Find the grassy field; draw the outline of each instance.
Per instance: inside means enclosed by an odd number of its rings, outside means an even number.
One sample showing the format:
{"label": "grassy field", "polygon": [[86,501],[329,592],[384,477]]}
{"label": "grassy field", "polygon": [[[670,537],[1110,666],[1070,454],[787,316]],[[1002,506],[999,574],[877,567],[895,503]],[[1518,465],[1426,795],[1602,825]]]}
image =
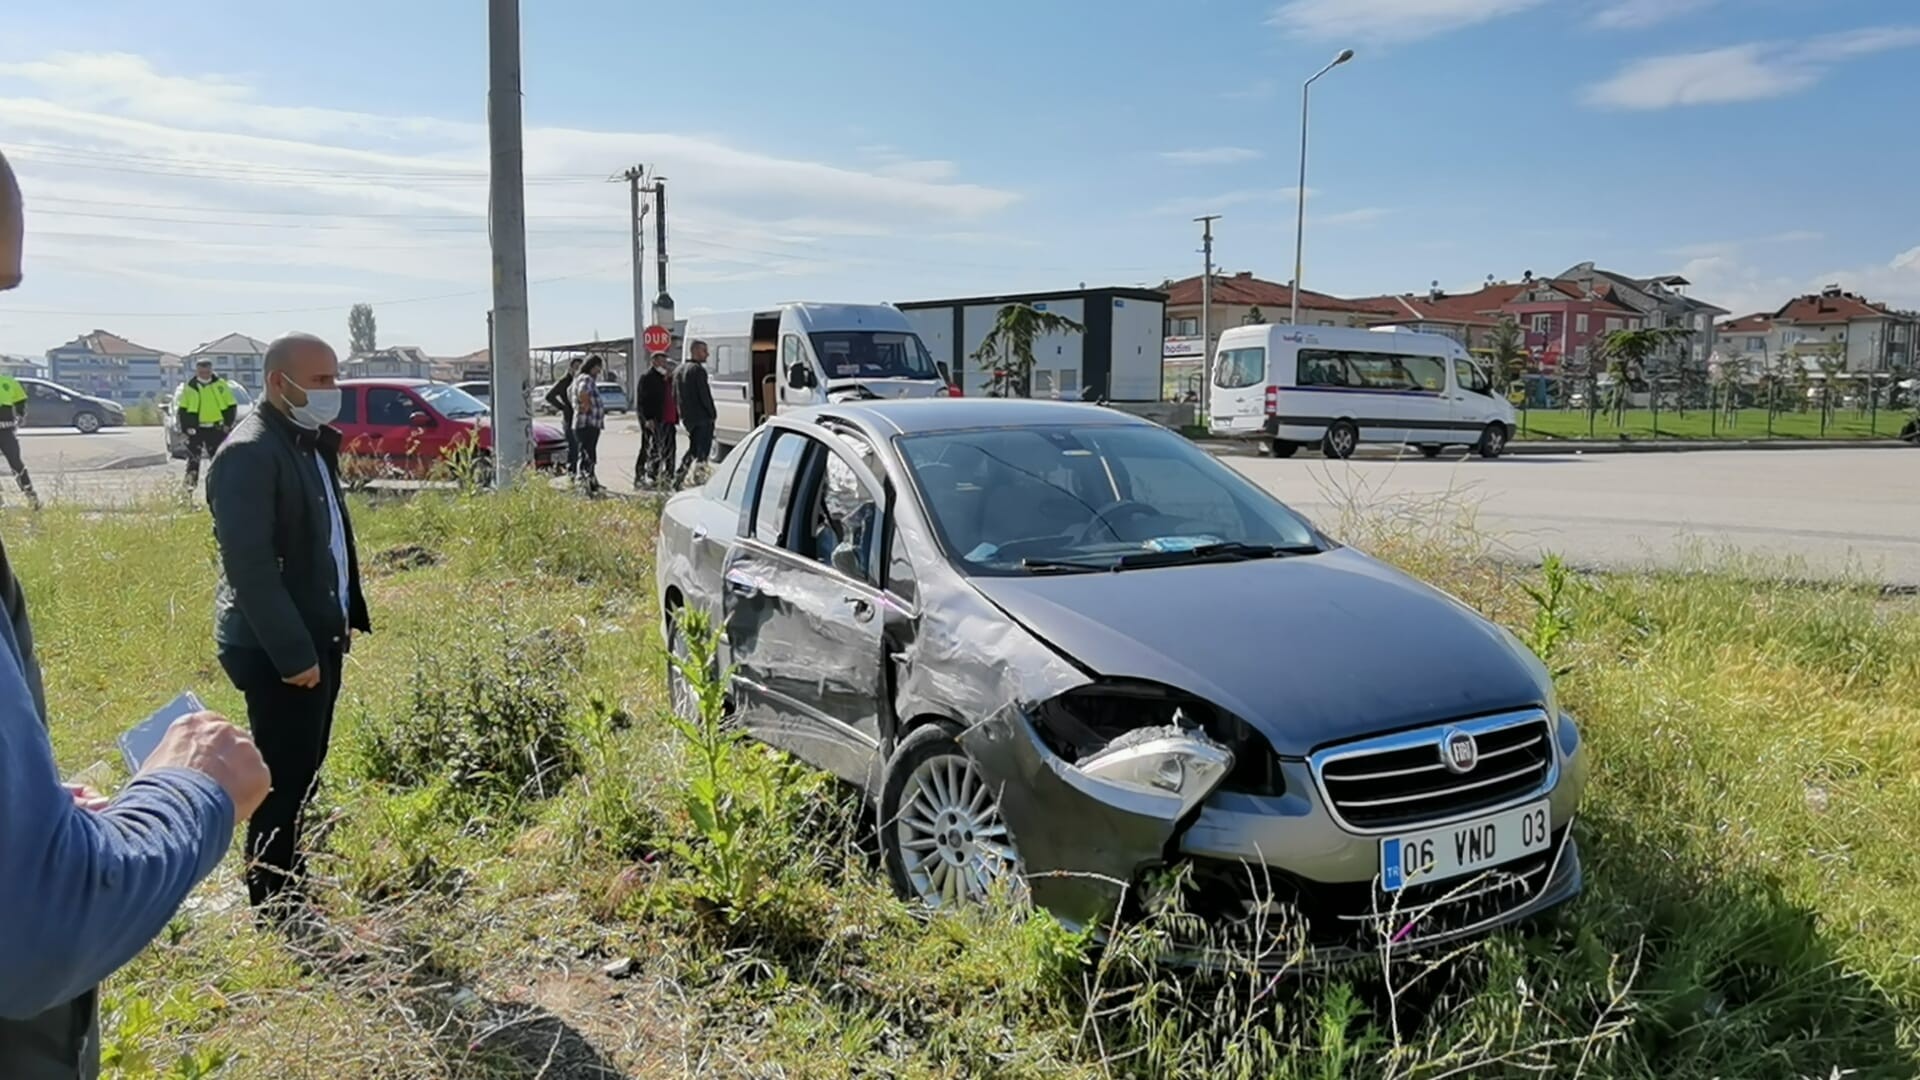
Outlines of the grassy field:
{"label": "grassy field", "polygon": [[[357,509],[377,631],[353,652],[313,848],[333,936],[294,943],[253,928],[228,862],[162,938],[107,987],[104,1026],[110,1075],[126,1077],[1160,1077],[1913,1077],[1920,1068],[1920,883],[1910,835],[1920,804],[1920,610],[1868,588],[1810,589],[1764,581],[1765,567],[1590,580],[1516,572],[1433,536],[1336,526],[1514,628],[1562,668],[1562,701],[1582,717],[1596,766],[1580,831],[1590,888],[1576,904],[1531,932],[1501,935],[1420,967],[1374,965],[1328,974],[1190,976],[1153,966],[1166,924],[1135,927],[1103,952],[1014,905],[929,919],[892,899],[858,839],[855,798],[710,724],[677,727],[663,716],[648,508],[530,491],[485,500],[443,494]],[[183,687],[237,710],[208,648],[211,543],[204,513],[155,508],[151,513],[0,517],[31,602],[63,766],[114,780],[112,737]]]}
{"label": "grassy field", "polygon": [[1624,424],[1615,425],[1611,414],[1603,411],[1590,418],[1584,410],[1531,409],[1525,413],[1519,438],[1581,439],[1591,438],[1672,439],[1818,439],[1895,438],[1913,415],[1912,410],[1882,411],[1876,416],[1842,408],[1828,418],[1824,432],[1818,411],[1774,415],[1770,431],[1767,413],[1762,409],[1743,409],[1732,418],[1703,409],[1690,409],[1684,413],[1662,409],[1656,434],[1651,409],[1628,410]]}

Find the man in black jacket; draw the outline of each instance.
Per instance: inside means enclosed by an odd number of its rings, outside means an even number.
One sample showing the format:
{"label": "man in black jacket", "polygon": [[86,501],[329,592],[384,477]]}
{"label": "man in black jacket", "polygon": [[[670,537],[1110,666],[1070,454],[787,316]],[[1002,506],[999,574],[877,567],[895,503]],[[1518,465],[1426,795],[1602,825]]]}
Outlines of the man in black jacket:
{"label": "man in black jacket", "polygon": [[333,349],[312,334],[288,334],[271,343],[265,357],[266,397],[221,446],[207,475],[207,488],[220,555],[215,638],[221,664],[246,700],[251,731],[274,777],[274,789],[251,821],[247,839],[249,899],[257,908],[277,917],[297,912],[302,864],[299,848],[302,812],[326,755],[345,654],[353,631],[370,631],[353,533],[338,479],[339,432],[328,425],[339,415],[338,362]]}
{"label": "man in black jacket", "polygon": [[643,426],[643,436],[640,456],[635,464],[634,485],[637,490],[645,484],[662,482],[672,475],[676,450],[678,414],[672,379],[665,354],[654,354],[649,370],[639,379],[638,404]]}
{"label": "man in black jacket", "polygon": [[708,358],[708,346],[703,340],[693,340],[688,345],[687,360],[674,373],[674,391],[680,419],[688,434],[688,450],[678,469],[675,479],[676,486],[683,484],[688,473],[696,461],[704,462],[710,457],[717,412],[711,393],[705,366]]}
{"label": "man in black jacket", "polygon": [[554,381],[545,397],[545,402],[560,414],[567,445],[568,459],[568,476],[576,475],[580,462],[579,446],[574,429],[574,408],[572,396],[573,383],[579,372],[581,361],[576,357],[569,361],[565,376]]}

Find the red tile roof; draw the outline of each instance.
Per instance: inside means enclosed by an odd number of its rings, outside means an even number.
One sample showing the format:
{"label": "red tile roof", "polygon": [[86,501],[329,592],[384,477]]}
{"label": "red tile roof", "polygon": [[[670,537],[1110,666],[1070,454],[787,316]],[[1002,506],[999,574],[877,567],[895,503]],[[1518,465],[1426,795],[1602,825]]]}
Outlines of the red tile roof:
{"label": "red tile roof", "polygon": [[1880,307],[1850,293],[1829,290],[1821,293],[1804,295],[1789,301],[1773,314],[1773,318],[1780,321],[1806,325],[1841,324],[1857,319],[1880,319],[1889,317],[1889,313]]}
{"label": "red tile roof", "polygon": [[135,344],[117,335],[96,328],[89,333],[81,335],[60,348],[81,348],[100,356],[113,357],[137,357],[160,356],[160,351]]}
{"label": "red tile roof", "polygon": [[1767,313],[1756,313],[1724,321],[1717,325],[1717,331],[1721,334],[1764,334],[1773,330],[1773,317]]}
{"label": "red tile roof", "polygon": [[[1289,285],[1259,279],[1245,272],[1229,276],[1216,274],[1213,281],[1212,298],[1214,303],[1284,309],[1291,306],[1292,294]],[[1306,290],[1300,290],[1301,307],[1312,310],[1375,314],[1375,308],[1367,304]],[[1201,275],[1197,275],[1169,283],[1164,290],[1168,296],[1166,307],[1196,306],[1202,302]]]}
{"label": "red tile roof", "polygon": [[1383,314],[1399,320],[1433,322],[1460,325],[1494,326],[1500,319],[1499,309],[1524,287],[1516,283],[1503,283],[1484,287],[1471,293],[1442,295],[1435,299],[1431,294],[1398,294],[1367,298],[1357,301]]}

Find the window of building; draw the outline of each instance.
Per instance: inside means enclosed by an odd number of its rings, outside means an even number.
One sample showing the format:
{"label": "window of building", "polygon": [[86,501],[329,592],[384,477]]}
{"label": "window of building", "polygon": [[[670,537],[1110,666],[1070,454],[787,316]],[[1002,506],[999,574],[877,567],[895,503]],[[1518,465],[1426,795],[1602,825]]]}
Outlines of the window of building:
{"label": "window of building", "polygon": [[1182,317],[1168,320],[1172,330],[1170,336],[1194,336],[1200,332],[1199,322],[1198,318]]}
{"label": "window of building", "polygon": [[1745,347],[1748,351],[1757,352],[1765,351],[1766,343],[1764,337],[1747,337]]}
{"label": "window of building", "polygon": [[1604,324],[1606,332],[1611,333],[1616,332],[1623,329],[1623,320],[1618,317],[1608,317]]}
{"label": "window of building", "polygon": [[1586,334],[1589,330],[1589,316],[1585,313],[1578,313],[1575,318],[1575,329],[1577,333]]}
{"label": "window of building", "polygon": [[1069,368],[1059,370],[1057,383],[1060,395],[1064,398],[1077,397],[1080,391],[1079,384],[1079,372]]}
{"label": "window of building", "polygon": [[1532,332],[1542,334],[1550,334],[1553,329],[1553,316],[1549,313],[1538,313],[1531,316],[1530,325]]}

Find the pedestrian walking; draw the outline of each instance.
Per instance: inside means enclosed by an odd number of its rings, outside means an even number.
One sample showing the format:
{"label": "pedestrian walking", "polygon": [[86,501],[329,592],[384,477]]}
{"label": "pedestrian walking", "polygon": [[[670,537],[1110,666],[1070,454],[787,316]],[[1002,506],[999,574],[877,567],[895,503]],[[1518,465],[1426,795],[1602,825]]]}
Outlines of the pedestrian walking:
{"label": "pedestrian walking", "polygon": [[598,376],[603,366],[603,358],[594,355],[583,363],[574,379],[571,392],[573,407],[573,431],[579,454],[577,480],[591,496],[602,491],[597,476],[597,452],[605,418],[604,406],[598,386]]}
{"label": "pedestrian walking", "polygon": [[0,374],[0,452],[11,469],[22,492],[31,507],[37,510],[42,506],[22,457],[17,428],[27,419],[28,395],[18,380],[10,375]]}
{"label": "pedestrian walking", "polygon": [[[99,1074],[98,984],[167,928],[183,899],[225,856],[236,820],[245,820],[265,797],[271,780],[259,753],[244,731],[208,712],[174,722],[126,785],[110,801],[83,787],[61,783],[47,732],[47,711],[23,591],[0,545],[0,958],[0,1076],[12,1080],[90,1080]],[[19,191],[4,156],[0,154],[0,292],[21,280],[22,212]]]}
{"label": "pedestrian walking", "polygon": [[672,477],[676,455],[678,412],[669,362],[665,354],[654,354],[649,370],[639,380],[638,396],[643,428],[642,448],[635,464],[635,487],[663,483]]}
{"label": "pedestrian walking", "polygon": [[579,450],[574,428],[574,407],[572,397],[572,387],[582,365],[578,357],[569,360],[564,378],[554,380],[545,397],[545,402],[561,416],[568,456],[567,473],[570,477],[577,475],[579,461]]}
{"label": "pedestrian walking", "polygon": [[303,896],[304,859],[300,846],[304,810],[327,754],[343,664],[354,632],[371,630],[357,562],[355,538],[338,478],[339,431],[330,425],[340,411],[335,351],[317,336],[295,333],[276,339],[265,352],[265,399],[235,429],[214,458],[206,483],[219,551],[215,638],[219,661],[245,698],[251,730],[274,777],[274,789],[253,819],[246,838],[248,899],[261,915],[275,921],[307,917]]}
{"label": "pedestrian walking", "polygon": [[227,380],[215,373],[211,359],[203,357],[196,362],[194,376],[182,385],[175,398],[176,420],[186,444],[187,460],[184,488],[190,493],[198,486],[202,455],[210,460],[233,427],[237,414],[237,401]]}
{"label": "pedestrian walking", "polygon": [[674,477],[675,487],[683,485],[689,472],[696,462],[704,462],[711,456],[713,433],[717,415],[705,368],[708,357],[708,346],[703,340],[693,340],[688,345],[687,362],[680,365],[673,374],[673,388],[680,421],[687,431],[688,449]]}

